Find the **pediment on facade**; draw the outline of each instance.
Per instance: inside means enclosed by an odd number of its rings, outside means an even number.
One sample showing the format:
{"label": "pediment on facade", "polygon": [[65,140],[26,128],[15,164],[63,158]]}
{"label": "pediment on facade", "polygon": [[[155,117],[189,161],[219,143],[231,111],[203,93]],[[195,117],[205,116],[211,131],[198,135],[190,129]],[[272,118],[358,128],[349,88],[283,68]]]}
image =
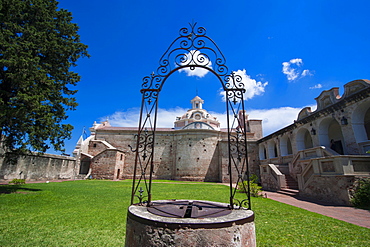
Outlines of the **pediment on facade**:
{"label": "pediment on facade", "polygon": [[312,107],[306,107],[304,108],[299,112],[297,120],[298,121],[308,116],[312,113],[311,108]]}
{"label": "pediment on facade", "polygon": [[370,81],[368,80],[354,80],[344,85],[345,93],[344,92],[344,97],[346,97],[355,93],[365,88],[370,87]]}
{"label": "pediment on facade", "polygon": [[341,99],[341,98],[339,94],[339,88],[337,87],[335,87],[329,90],[325,90],[316,98],[315,99],[317,103],[317,110],[320,110],[325,108],[331,105],[336,103],[337,101]]}

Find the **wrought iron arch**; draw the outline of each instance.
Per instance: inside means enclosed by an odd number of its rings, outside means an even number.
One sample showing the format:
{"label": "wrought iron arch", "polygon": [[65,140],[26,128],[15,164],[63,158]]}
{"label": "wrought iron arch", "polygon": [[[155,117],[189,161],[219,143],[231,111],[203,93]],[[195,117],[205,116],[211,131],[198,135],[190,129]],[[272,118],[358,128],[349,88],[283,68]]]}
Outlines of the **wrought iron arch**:
{"label": "wrought iron arch", "polygon": [[[228,148],[229,152],[228,161],[228,172],[230,183],[230,208],[236,208],[245,207],[250,208],[249,168],[247,151],[247,131],[245,118],[244,99],[245,88],[241,76],[229,71],[228,67],[225,65],[226,59],[214,41],[207,36],[205,28],[199,27],[195,24],[189,24],[190,28],[180,28],[179,35],[172,43],[163,55],[159,61],[159,66],[155,72],[148,76],[144,77],[141,90],[142,96],[139,124],[136,143],[136,149],[130,148],[135,154],[135,160],[131,200],[131,204],[134,204],[136,199],[141,203],[146,203],[147,207],[151,205],[152,197],[152,181],[154,162],[155,139],[158,104],[158,97],[166,80],[176,71],[186,68],[193,70],[197,68],[205,69],[211,72],[219,79],[225,92],[227,114],[228,132]],[[238,200],[234,197],[237,191],[234,185],[245,181],[248,183],[242,183],[245,187],[243,188],[247,193],[246,199]]]}

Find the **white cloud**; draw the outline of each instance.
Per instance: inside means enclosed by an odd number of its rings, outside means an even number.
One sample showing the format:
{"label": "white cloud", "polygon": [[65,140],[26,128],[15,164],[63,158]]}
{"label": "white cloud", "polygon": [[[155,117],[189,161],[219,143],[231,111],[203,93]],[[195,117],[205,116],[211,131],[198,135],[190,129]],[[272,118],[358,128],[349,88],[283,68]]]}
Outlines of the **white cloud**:
{"label": "white cloud", "polygon": [[303,63],[302,59],[298,58],[294,59],[291,59],[290,62],[292,64],[297,64],[297,66],[301,66]]}
{"label": "white cloud", "polygon": [[288,81],[294,81],[301,78],[308,76],[312,76],[313,74],[310,70],[306,69],[302,71],[302,69],[301,68],[303,64],[303,60],[299,58],[294,58],[296,59],[292,59],[288,62],[283,62],[282,64],[283,66],[282,71],[287,77]]}
{"label": "white cloud", "polygon": [[[268,84],[268,82],[263,83],[259,81],[258,82],[254,79],[253,79],[248,75],[247,74],[245,69],[242,70],[239,70],[234,72],[234,74],[240,76],[242,79],[241,83],[242,82],[246,91],[244,95],[245,100],[253,98],[254,96],[263,94],[265,92],[265,88]],[[225,91],[221,90],[220,95],[222,95],[223,99],[223,101],[226,101],[226,96]]]}
{"label": "white cloud", "polygon": [[[212,68],[212,63],[206,55],[201,53],[197,50],[191,50],[190,53],[186,54],[183,58],[187,60],[180,64],[183,65],[200,65],[205,66],[209,68]],[[205,76],[209,71],[206,69],[195,67],[194,68],[186,67],[187,68],[180,69],[179,72],[184,72],[189,76],[195,76],[201,78]],[[195,59],[196,63],[194,61]]]}
{"label": "white cloud", "polygon": [[111,115],[100,118],[100,121],[103,121],[108,120],[109,122],[112,126],[129,127],[133,127],[138,126],[138,122],[140,114],[140,108],[132,108],[125,111],[118,111],[116,112]]}
{"label": "white cloud", "polygon": [[307,76],[312,76],[313,75],[310,71],[306,69],[307,70],[303,70],[301,74],[302,77]]}
{"label": "white cloud", "polygon": [[262,119],[263,132],[264,136],[268,135],[276,131],[293,123],[297,119],[298,115],[302,108],[285,107],[266,109],[252,109],[246,113],[249,114],[249,119]]}
{"label": "white cloud", "polygon": [[[256,119],[263,120],[262,124],[264,136],[268,135],[280,129],[293,123],[297,119],[298,115],[302,108],[284,107],[279,108],[265,109],[251,109],[247,110],[247,114],[249,115],[249,119]],[[137,127],[138,123],[140,108],[133,108],[123,112],[117,112],[107,117],[101,118],[101,121],[108,119],[112,126],[131,127]],[[188,110],[186,109],[178,107],[177,108],[167,109],[158,108],[158,122],[157,127],[173,128],[176,117],[181,116]],[[221,128],[227,128],[226,113],[209,112],[221,122]],[[316,105],[311,106],[313,112],[316,108]]]}
{"label": "white cloud", "polygon": [[[279,108],[265,109],[251,109],[247,110],[247,114],[249,115],[249,119],[253,119],[262,120],[263,135],[266,136],[276,131],[293,123],[297,119],[298,115],[302,108],[284,107]],[[217,117],[221,124],[221,128],[226,128],[227,124],[226,118],[226,114],[215,113],[211,113],[212,115]]]}
{"label": "white cloud", "polygon": [[195,76],[201,78],[205,76],[209,71],[206,69],[196,67],[192,69],[189,67],[186,68],[178,70],[181,72],[185,72],[187,75],[188,76]]}
{"label": "white cloud", "polygon": [[[112,126],[129,127],[137,127],[139,122],[140,108],[132,108],[125,111],[118,111],[109,116],[101,118],[100,120],[103,121],[107,119]],[[166,109],[158,108],[158,116],[157,123],[157,127],[161,127],[170,128],[174,127],[173,124],[177,116],[181,116],[188,110],[177,106],[176,108]]]}
{"label": "white cloud", "polygon": [[318,89],[322,88],[322,85],[320,84],[318,84],[312,87],[309,87],[309,89]]}

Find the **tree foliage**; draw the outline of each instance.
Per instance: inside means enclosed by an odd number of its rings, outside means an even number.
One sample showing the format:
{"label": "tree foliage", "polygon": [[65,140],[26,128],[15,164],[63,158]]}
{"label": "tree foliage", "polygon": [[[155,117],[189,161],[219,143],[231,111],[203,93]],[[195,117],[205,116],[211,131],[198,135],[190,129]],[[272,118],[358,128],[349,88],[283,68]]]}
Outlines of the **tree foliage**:
{"label": "tree foliage", "polygon": [[39,151],[44,152],[51,147],[58,151],[64,151],[64,140],[70,138],[72,125],[62,123],[67,119],[66,110],[74,110],[77,105],[76,100],[73,96],[77,91],[71,89],[80,79],[78,74],[69,69],[75,66],[78,59],[83,56],[90,56],[87,52],[87,46],[81,43],[78,33],[78,26],[72,22],[72,14],[66,10],[58,8],[58,2],[54,0],[0,0],[0,7],[0,130],[0,139],[3,145],[10,149]]}

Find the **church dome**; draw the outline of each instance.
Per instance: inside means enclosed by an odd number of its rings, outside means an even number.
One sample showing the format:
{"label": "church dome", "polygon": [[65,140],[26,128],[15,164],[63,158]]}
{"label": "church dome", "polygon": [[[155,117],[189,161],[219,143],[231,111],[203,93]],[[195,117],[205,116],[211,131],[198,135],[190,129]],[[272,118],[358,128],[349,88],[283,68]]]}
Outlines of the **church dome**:
{"label": "church dome", "polygon": [[[220,123],[218,122],[216,117],[214,117],[204,109],[203,110],[203,105],[204,101],[198,96],[196,96],[190,101],[192,105],[192,109],[189,109],[185,114],[180,117],[177,117],[175,122],[174,123],[175,129],[208,129],[219,130],[220,128]],[[197,124],[191,124],[193,123],[199,123]]]}

